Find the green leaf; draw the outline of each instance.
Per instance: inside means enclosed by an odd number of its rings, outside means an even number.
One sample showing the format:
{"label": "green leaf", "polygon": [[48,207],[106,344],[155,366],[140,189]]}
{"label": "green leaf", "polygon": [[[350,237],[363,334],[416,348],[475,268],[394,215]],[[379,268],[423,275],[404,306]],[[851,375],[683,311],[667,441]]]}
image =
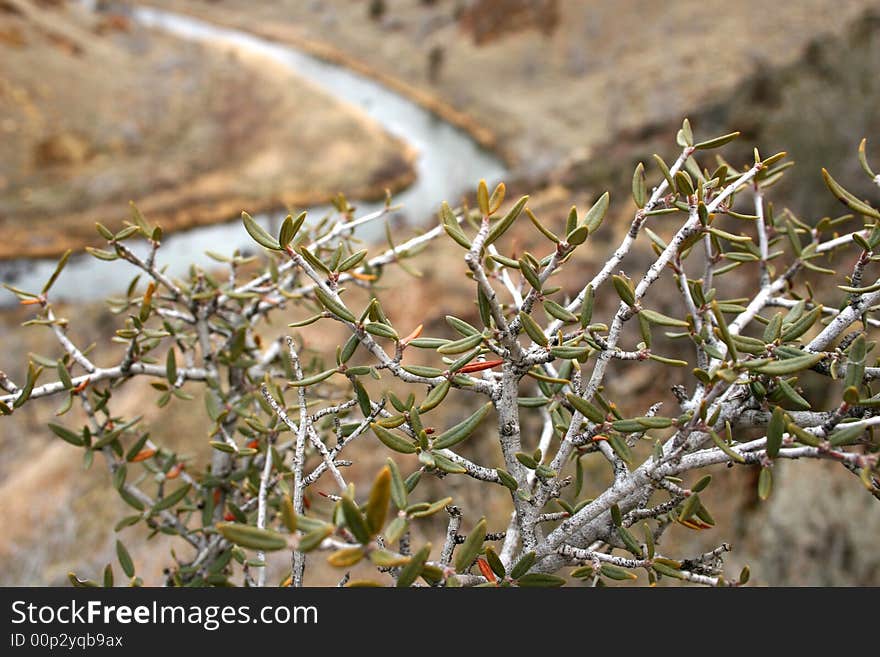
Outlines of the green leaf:
{"label": "green leaf", "polygon": [[246,212],[242,212],[241,216],[246,230],[254,241],[267,249],[279,251],[283,249],[278,241],[273,237],[264,229]]}
{"label": "green leaf", "polygon": [[76,576],[74,572],[68,572],[68,579],[73,587],[78,588],[94,588],[98,587],[98,584],[92,580],[86,579],[81,579]]}
{"label": "green leaf", "polygon": [[866,149],[866,140],[864,137],[859,144],[858,153],[860,165],[861,165],[863,170],[870,178],[874,179],[876,175],[871,168],[867,160]]}
{"label": "green leaf", "polygon": [[589,235],[589,229],[584,225],[580,225],[572,231],[566,236],[566,242],[572,246],[578,246],[584,243],[587,239]]}
{"label": "green leaf", "polygon": [[717,148],[727,144],[740,136],[740,132],[736,131],[711,139],[694,144],[694,149],[699,150],[707,150]]}
{"label": "green leaf", "polygon": [[362,262],[368,253],[368,249],[363,249],[354,253],[340,262],[336,269],[338,272],[345,272],[354,268]]}
{"label": "green leaf", "polygon": [[373,484],[367,504],[366,509],[366,513],[367,523],[372,533],[376,534],[383,528],[387,515],[388,507],[391,495],[392,477],[390,468],[386,465],[380,471]]}
{"label": "green leaf", "polygon": [[602,563],[600,571],[602,575],[610,579],[619,581],[632,580],[637,579],[637,576],[632,572],[609,563]]}
{"label": "green leaf", "polygon": [[116,551],[119,562],[124,572],[130,578],[135,576],[135,566],[127,549],[121,541],[117,540],[116,543]]}
{"label": "green leaf", "polygon": [[578,317],[556,302],[548,299],[543,302],[543,306],[548,315],[567,323],[578,322]]}
{"label": "green leaf", "polygon": [[657,154],[652,154],[655,162],[663,175],[669,189],[670,190],[675,190],[675,184],[670,171],[664,160]]}
{"label": "green leaf", "polygon": [[300,552],[309,552],[319,547],[324,540],[333,533],[334,529],[332,525],[327,524],[323,524],[318,526],[314,529],[304,534],[300,539],[297,547]]}
{"label": "green leaf", "polygon": [[376,336],[390,339],[395,341],[399,341],[399,334],[390,326],[381,322],[369,322],[364,325],[364,329],[369,333]]}
{"label": "green leaf", "polygon": [[307,214],[306,212],[301,212],[294,220],[290,214],[286,217],[280,229],[278,241],[281,248],[287,248],[300,229],[304,222]]}
{"label": "green leaf", "polygon": [[516,452],[515,457],[517,460],[519,462],[527,468],[533,470],[538,467],[538,462],[534,459],[532,455],[521,452]]}
{"label": "green leaf", "polygon": [[295,380],[288,381],[288,385],[292,387],[300,387],[311,386],[327,379],[338,371],[336,368],[323,371],[310,376]]}
{"label": "green leaf", "polygon": [[452,315],[446,315],[445,320],[454,330],[464,337],[473,336],[481,334],[479,330],[465,321]]}
{"label": "green leaf", "polygon": [[97,231],[105,240],[110,241],[115,239],[113,232],[108,228],[99,222],[95,222],[95,227]]}
{"label": "green leaf", "polygon": [[760,472],[758,480],[758,497],[763,501],[768,499],[772,489],[772,470],[768,467],[763,467]]}
{"label": "green leaf", "polygon": [[153,505],[152,512],[154,513],[171,508],[184,499],[191,489],[191,484],[185,484],[173,492],[167,495]]}
{"label": "green leaf", "polygon": [[526,258],[521,258],[518,260],[519,268],[523,276],[532,288],[539,292],[542,290],[542,284],[538,274]]}
{"label": "green leaf", "polygon": [[617,531],[624,545],[632,554],[638,558],[642,558],[643,556],[642,547],[631,533],[625,527],[619,526]]}
{"label": "green leaf", "polygon": [[632,195],[635,203],[638,208],[644,208],[647,200],[647,190],[645,172],[643,163],[639,162],[634,172],[632,180]]}
{"label": "green leaf", "polygon": [[372,430],[383,444],[394,451],[406,454],[416,453],[416,446],[408,439],[397,435],[386,429],[373,421],[371,425]]}
{"label": "green leaf", "polygon": [[478,206],[483,216],[488,216],[491,214],[490,209],[488,188],[487,187],[486,181],[481,179],[479,182],[477,190],[477,196]]}
{"label": "green leaf", "polygon": [[689,326],[687,321],[676,319],[655,311],[643,308],[639,312],[651,323],[664,326],[688,328]]}
{"label": "green leaf", "polygon": [[166,361],[166,379],[172,387],[176,384],[178,375],[175,351],[173,347],[168,350]]}
{"label": "green leaf", "polygon": [[484,338],[480,333],[468,336],[445,344],[437,349],[437,352],[444,355],[453,355],[466,352],[481,344]]}
{"label": "green leaf", "polygon": [[87,246],[85,249],[89,254],[96,258],[100,260],[107,261],[116,261],[119,257],[116,253],[108,251]]}
{"label": "green leaf", "polygon": [[606,214],[610,203],[610,194],[606,191],[598,199],[585,215],[582,223],[587,227],[590,234],[595,233],[601,225]]}
{"label": "green leaf", "polygon": [[300,245],[296,250],[305,261],[319,272],[329,277],[332,273],[329,267],[308,248],[304,245]]}
{"label": "green leaf", "polygon": [[702,491],[707,488],[710,483],[712,479],[712,475],[707,474],[699,480],[691,487],[691,491],[697,493]]}
{"label": "green leaf", "polygon": [[816,447],[822,443],[819,437],[807,431],[793,423],[789,422],[786,427],[787,430],[796,441],[806,445]]}
{"label": "green leaf", "polygon": [[441,452],[432,450],[431,455],[434,461],[434,466],[445,472],[452,474],[463,474],[467,472],[467,468],[447,457]]}
{"label": "green leaf", "polygon": [[423,571],[426,562],[430,554],[431,544],[427,543],[411,557],[408,563],[401,569],[396,585],[399,588],[406,588],[412,585]]}
{"label": "green leaf", "polygon": [[567,582],[563,577],[547,573],[528,573],[517,579],[517,587],[538,588],[561,587]]}
{"label": "green leaf", "polygon": [[783,320],[783,314],[779,312],[774,314],[765,328],[763,335],[763,341],[766,343],[771,343],[780,337]]}
{"label": "green leaf", "polygon": [[518,484],[515,478],[511,475],[505,470],[499,468],[495,470],[495,471],[499,478],[500,483],[507,488],[513,492],[515,492],[518,488]]}
{"label": "green leaf", "polygon": [[582,305],[579,317],[579,322],[582,328],[587,328],[590,324],[592,317],[593,309],[595,298],[595,293],[592,284],[589,284],[585,289],[584,301]]}
{"label": "green leaf", "polygon": [[397,554],[381,549],[370,551],[370,561],[379,567],[388,568],[403,566],[410,562],[410,557]]}
{"label": "green leaf", "polygon": [[471,247],[471,242],[467,237],[461,228],[454,214],[445,201],[441,206],[440,215],[441,222],[444,230],[450,238],[464,248],[469,250]]}
{"label": "green leaf", "polygon": [[343,548],[336,551],[327,558],[328,564],[335,567],[344,568],[350,567],[358,563],[365,555],[365,548],[358,546],[357,547]]}
{"label": "green leaf", "polygon": [[281,498],[280,505],[281,519],[287,530],[292,533],[292,532],[296,531],[298,524],[298,517],[294,508],[292,500],[289,494],[284,494]]}
{"label": "green leaf", "polygon": [[236,453],[237,449],[231,445],[223,441],[209,441],[209,444],[212,448],[225,453]]}
{"label": "green leaf", "polygon": [[65,390],[70,390],[73,386],[73,379],[70,378],[70,373],[62,360],[59,358],[55,363],[55,368],[58,373],[58,379],[64,387]]}
{"label": "green leaf", "polygon": [[836,447],[855,443],[865,433],[865,426],[847,426],[847,424],[840,424],[837,428],[828,438],[829,442],[832,447]]}
{"label": "green leaf", "polygon": [[463,573],[467,571],[479,553],[485,539],[487,522],[483,517],[473,528],[462,545],[457,548],[455,560],[455,568],[456,572]]}
{"label": "green leaf", "polygon": [[491,569],[498,577],[503,579],[507,573],[503,563],[495,550],[492,546],[486,546],[485,553],[486,559]]}
{"label": "green leaf", "polygon": [[407,372],[416,376],[432,379],[443,375],[444,371],[434,367],[415,365],[402,365],[402,369]]}
{"label": "green leaf", "polygon": [[560,238],[542,224],[532,212],[530,209],[526,208],[525,212],[536,228],[546,237],[551,241],[557,244],[560,244]]}
{"label": "green leaf", "polygon": [[653,571],[665,576],[677,579],[683,579],[684,575],[677,569],[671,566],[661,562],[656,562],[652,564]]}
{"label": "green leaf", "polygon": [[412,511],[408,514],[413,518],[421,518],[428,517],[437,513],[443,509],[451,503],[453,499],[452,497],[447,497],[430,504],[425,505],[424,508],[419,508],[418,510]]}
{"label": "green leaf", "polygon": [[341,500],[341,508],[346,525],[359,543],[364,544],[369,542],[372,534],[366,520],[354,500],[347,496],[343,496]]}
{"label": "green leaf", "polygon": [[114,585],[114,580],[112,566],[108,563],[105,567],[103,577],[103,584],[104,588],[112,588]]}
{"label": "green leaf", "polygon": [[50,430],[63,440],[77,447],[81,447],[85,444],[82,436],[69,430],[62,426],[52,423],[47,423]]}
{"label": "green leaf", "polygon": [[461,442],[470,436],[492,407],[492,402],[488,402],[465,420],[438,435],[434,440],[432,445],[433,449],[443,449],[451,447]]}
{"label": "green leaf", "polygon": [[555,346],[550,348],[550,353],[554,358],[565,359],[576,359],[581,360],[587,358],[592,351],[590,347],[586,346],[577,347],[571,346]]}
{"label": "green leaf", "polygon": [[494,214],[503,202],[506,194],[506,185],[502,182],[496,186],[489,199],[488,204],[489,214]]}
{"label": "green leaf", "polygon": [[49,291],[53,284],[54,284],[66,265],[73,250],[67,249],[58,262],[52,274],[43,287],[40,293],[45,296]]}
{"label": "green leaf", "polygon": [[[822,360],[826,356],[821,353],[815,354],[807,354],[783,360],[775,360],[752,369],[758,373],[773,376],[778,376],[791,374],[811,368]],[[744,365],[748,368],[748,363]]]}
{"label": "green leaf", "polygon": [[625,440],[616,435],[612,435],[608,437],[608,443],[612,448],[612,449],[622,460],[628,464],[632,464],[633,460],[633,454]]}
{"label": "green leaf", "polygon": [[596,424],[602,424],[605,420],[605,412],[581,397],[568,392],[565,397],[571,405],[587,419]]}
{"label": "green leaf", "polygon": [[486,247],[493,243],[505,233],[519,216],[529,199],[529,196],[523,196],[517,202],[508,212],[508,213],[491,228],[484,243]]}
{"label": "green leaf", "polygon": [[423,402],[419,407],[419,412],[424,413],[438,406],[446,397],[451,387],[451,382],[446,380],[431,389]]}
{"label": "green leaf", "polygon": [[625,304],[631,307],[635,305],[635,298],[634,291],[627,279],[620,275],[612,275],[612,281],[613,285],[618,295]]}
{"label": "green leaf", "polygon": [[319,302],[329,311],[338,317],[348,322],[352,323],[356,323],[356,318],[346,306],[334,298],[329,294],[319,287],[315,287],[314,292]]}
{"label": "green leaf", "polygon": [[246,548],[265,551],[274,551],[283,549],[287,547],[287,539],[281,534],[274,531],[240,523],[224,522],[216,525],[218,532],[228,541]]}
{"label": "green leaf", "polygon": [[391,476],[390,481],[390,492],[391,498],[395,505],[400,510],[405,509],[407,505],[407,491],[396,462],[389,458],[386,463]]}
{"label": "green leaf", "polygon": [[782,444],[783,434],[785,430],[785,414],[782,408],[776,406],[773,411],[767,428],[766,451],[768,457],[775,458],[778,454]]}
{"label": "green leaf", "polygon": [[613,504],[610,509],[610,513],[613,524],[618,528],[622,526],[623,520],[621,511],[618,504]]}
{"label": "green leaf", "polygon": [[565,229],[565,234],[570,234],[576,228],[578,224],[577,207],[573,205],[570,209],[567,217]]}
{"label": "green leaf", "polygon": [[744,457],[733,449],[714,431],[710,430],[710,436],[717,447],[735,462],[742,463],[746,462]]}
{"label": "green leaf", "polygon": [[850,209],[859,214],[876,219],[880,219],[880,212],[868,204],[856,197],[845,189],[823,168],[822,173],[824,181],[834,196]]}
{"label": "green leaf", "polygon": [[522,311],[520,311],[519,314],[520,324],[527,335],[536,343],[542,346],[547,346],[549,342],[543,331],[534,319],[530,316]]}
{"label": "green leaf", "polygon": [[29,399],[35,384],[42,370],[42,368],[35,369],[32,362],[28,364],[28,370],[25,383],[24,385],[13,402],[13,408],[16,409],[20,407]]}
{"label": "green leaf", "polygon": [[799,318],[788,326],[783,326],[781,337],[783,342],[787,342],[795,340],[805,333],[822,317],[823,305],[819,305]]}
{"label": "green leaf", "polygon": [[641,416],[633,419],[645,429],[661,429],[670,427],[673,423],[672,418],[657,416]]}
{"label": "green leaf", "polygon": [[679,516],[679,521],[685,521],[695,514],[701,503],[698,493],[694,493],[686,498],[681,508]]}
{"label": "green leaf", "polygon": [[843,291],[853,294],[857,294],[857,295],[874,292],[880,289],[880,283],[876,283],[868,286],[860,287],[855,287],[844,285],[838,285],[837,287]]}
{"label": "green leaf", "polygon": [[642,423],[635,419],[625,419],[623,420],[619,420],[612,422],[612,428],[616,431],[623,433],[636,433],[644,431],[645,428]]}
{"label": "green leaf", "polygon": [[676,136],[676,141],[679,146],[684,147],[693,145],[693,135],[689,120],[685,118],[682,123],[682,127],[678,132]]}
{"label": "green leaf", "polygon": [[537,558],[536,552],[530,550],[530,552],[523,554],[510,571],[510,577],[515,580],[518,580],[526,574],[534,564]]}
{"label": "green leaf", "polygon": [[289,323],[288,326],[291,327],[298,328],[306,326],[311,324],[323,318],[323,313],[320,313],[298,322]]}
{"label": "green leaf", "polygon": [[675,173],[674,178],[676,185],[676,190],[681,194],[688,197],[693,196],[695,191],[692,180],[687,172],[679,170]]}

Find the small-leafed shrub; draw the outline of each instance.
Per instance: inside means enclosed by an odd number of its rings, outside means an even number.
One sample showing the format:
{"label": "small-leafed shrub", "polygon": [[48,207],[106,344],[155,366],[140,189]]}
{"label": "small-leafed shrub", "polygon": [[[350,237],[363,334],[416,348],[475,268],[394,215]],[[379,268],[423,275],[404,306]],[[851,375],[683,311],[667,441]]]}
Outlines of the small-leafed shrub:
{"label": "small-leafed shrub", "polygon": [[[33,356],[23,381],[1,376],[0,412],[7,415],[51,395],[64,401],[48,427],[57,437],[106,462],[113,487],[132,511],[114,527],[120,538],[134,525],[179,538],[166,575],[169,585],[266,584],[266,552],[288,552],[291,570],[276,583],[300,586],[309,561],[327,560],[349,584],[368,583],[344,574],[362,562],[375,566],[368,581],[396,584],[526,586],[677,580],[713,586],[745,584],[749,571],[731,575],[722,569],[727,543],[699,555],[662,553],[660,539],[669,526],[708,529],[716,523],[704,500],[711,465],[758,467],[758,497],[771,495],[774,468],[781,459],[821,459],[853,473],[852,483],[879,497],[876,425],[880,424],[876,341],[880,284],[876,269],[880,214],[874,204],[852,195],[825,171],[824,180],[847,214],[803,219],[773,207],[764,196],[787,169],[784,152],[736,166],[713,154],[738,134],[696,142],[686,120],[677,136],[680,154],[671,165],[660,159],[637,167],[631,183],[635,214],[619,246],[582,275],[575,290],[553,283],[578,250],[590,249],[610,207],[607,193],[583,212],[574,207],[563,225],[547,225],[528,208],[528,197],[505,203],[505,186],[477,185],[475,209],[441,206],[439,226],[398,245],[374,254],[357,247],[352,228],[387,214],[390,208],[359,219],[343,198],[336,199],[338,222],[287,217],[276,236],[244,213],[244,227],[262,250],[259,257],[216,255],[217,271],[192,267],[184,277],[169,277],[160,266],[162,232],[133,209],[132,222],[118,234],[97,226],[107,245],[90,253],[100,260],[126,260],[139,272],[124,295],[107,302],[121,320],[113,342],[123,345],[119,361],[101,365],[101,351],[72,343],[50,291],[67,258],[40,292],[11,289],[36,315],[27,325],[55,333],[58,356]],[[435,238],[454,240],[461,248],[478,321],[448,316],[435,336],[422,333],[430,318],[397,327],[388,316],[401,317],[393,289],[382,289],[383,271],[434,256],[428,249]],[[150,379],[159,407],[200,399],[213,455],[207,463],[192,462],[151,436],[141,419],[114,411],[114,391],[141,376]],[[606,383],[610,369],[647,368],[672,390],[672,402],[613,395]],[[262,338],[267,322],[301,318],[289,325],[300,335],[342,327],[346,335],[333,353],[315,354],[294,337]],[[350,481],[352,461],[367,446],[387,453],[387,463],[358,491]],[[543,253],[514,252],[507,232],[515,223],[536,231],[547,247]],[[454,478],[471,478],[484,488],[484,509],[456,501]],[[440,545],[422,542],[412,528],[432,516],[449,526]],[[648,244],[654,255],[642,270],[625,270],[637,241]],[[134,561],[120,539],[118,563],[129,582],[139,583]],[[320,479],[328,502],[307,508],[306,491]],[[505,526],[490,526],[488,508],[511,508]],[[479,400],[456,413],[435,411],[468,395]],[[595,495],[596,468],[608,468],[608,483]],[[866,175],[880,185],[866,158],[864,141],[858,155]],[[127,244],[145,239],[152,248],[141,258]],[[76,404],[87,420],[79,425],[66,418]],[[678,295],[652,295],[661,280]],[[497,451],[473,449],[475,441],[493,442]],[[356,302],[355,287],[367,289],[369,302]],[[113,584],[113,567],[107,566],[103,582]]]}

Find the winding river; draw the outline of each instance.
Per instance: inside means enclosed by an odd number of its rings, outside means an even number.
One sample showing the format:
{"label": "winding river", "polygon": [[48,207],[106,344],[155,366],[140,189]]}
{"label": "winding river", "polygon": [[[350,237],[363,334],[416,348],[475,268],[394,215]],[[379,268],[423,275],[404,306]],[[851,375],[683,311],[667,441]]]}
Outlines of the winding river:
{"label": "winding river", "polygon": [[[490,182],[501,180],[506,170],[502,161],[475,142],[467,133],[444,121],[414,102],[386,88],[376,81],[293,48],[237,30],[219,27],[197,19],[147,7],[137,7],[132,10],[133,18],[143,26],[163,31],[187,40],[211,43],[265,57],[283,65],[337,99],[358,107],[390,133],[406,141],[417,150],[416,182],[394,196],[394,203],[403,206],[398,212],[411,226],[429,221],[442,200],[455,199],[482,178]],[[213,263],[203,252],[207,249],[231,254],[235,248],[254,248],[238,217],[229,222],[196,228],[167,236],[157,258],[158,265],[167,267],[171,275],[183,273],[191,263],[209,266]],[[64,273],[53,287],[53,298],[69,301],[86,301],[122,291],[135,272],[128,263],[99,261],[87,255],[77,255],[70,260]],[[0,262],[0,281],[28,290],[38,291],[55,267],[55,260],[20,260]],[[380,208],[384,204],[357,202],[359,216]],[[13,295],[3,291],[0,295],[0,306],[16,303]],[[279,217],[265,214],[256,217],[267,227],[275,223]],[[377,237],[379,226],[375,224],[363,227],[373,231],[358,233],[365,238]],[[319,217],[329,212],[329,207],[309,208],[310,215]],[[129,246],[141,254],[146,252],[147,244],[130,242]]]}

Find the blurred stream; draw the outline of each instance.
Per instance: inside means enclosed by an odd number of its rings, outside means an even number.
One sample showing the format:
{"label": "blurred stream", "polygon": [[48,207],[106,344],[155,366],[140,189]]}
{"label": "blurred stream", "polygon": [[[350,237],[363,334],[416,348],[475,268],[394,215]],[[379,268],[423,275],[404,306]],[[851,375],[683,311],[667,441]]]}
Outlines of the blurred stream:
{"label": "blurred stream", "polygon": [[[392,134],[409,143],[419,152],[416,164],[417,178],[413,185],[395,195],[392,202],[403,207],[395,213],[412,226],[429,222],[443,200],[453,201],[483,177],[490,183],[499,181],[506,172],[505,163],[477,143],[465,132],[439,118],[428,110],[371,79],[288,46],[232,29],[218,27],[197,19],[148,7],[133,7],[132,18],[142,25],[192,41],[208,43],[268,58],[287,67],[294,73],[340,101],[356,106]],[[255,245],[245,231],[239,217],[224,222],[167,235],[157,256],[157,264],[168,268],[171,275],[181,274],[192,264],[211,266],[217,264],[203,253],[206,249],[230,255],[237,248],[255,250]],[[124,261],[104,262],[83,253],[71,258],[63,274],[52,288],[53,300],[88,301],[123,291],[137,271]],[[0,281],[30,291],[38,291],[54,269],[56,260],[21,259],[0,262]],[[358,237],[376,239],[382,232],[381,221],[359,228]],[[381,208],[385,203],[367,203],[351,199],[360,216]],[[275,215],[263,214],[256,217],[267,229],[278,225],[280,212]],[[140,255],[148,253],[147,243],[140,241],[128,241],[127,245]],[[333,209],[328,206],[308,208],[311,217],[322,217]],[[15,304],[16,298],[5,290],[0,296],[0,306]]]}

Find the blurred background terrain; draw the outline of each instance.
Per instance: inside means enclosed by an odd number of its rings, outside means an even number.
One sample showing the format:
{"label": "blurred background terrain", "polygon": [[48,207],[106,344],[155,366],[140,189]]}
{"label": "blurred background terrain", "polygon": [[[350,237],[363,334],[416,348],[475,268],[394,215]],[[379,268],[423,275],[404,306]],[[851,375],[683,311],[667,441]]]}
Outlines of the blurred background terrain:
{"label": "blurred background terrain", "polygon": [[[532,193],[531,207],[546,223],[560,225],[572,203],[583,209],[604,189],[612,190],[612,215],[593,245],[559,282],[573,289],[622,235],[633,212],[627,189],[633,166],[657,152],[670,161],[676,151],[672,136],[686,115],[703,138],[738,129],[744,135],[727,153],[728,159],[747,158],[756,143],[764,154],[786,149],[798,164],[769,195],[809,223],[837,210],[818,173],[824,165],[861,197],[877,196],[857,173],[856,146],[862,137],[880,143],[880,15],[869,1],[804,0],[784,3],[680,0],[676,2],[563,0],[158,0],[147,3],[77,3],[60,0],[0,0],[0,258],[41,257],[96,243],[95,220],[119,228],[131,200],[169,232],[232,219],[244,208],[251,213],[324,203],[339,191],[356,201],[377,198],[413,182],[416,149],[356,108],[260,58],[146,29],[130,17],[130,6],[142,4],[164,8],[283,43],[352,69],[434,111],[504,160],[511,193]],[[663,539],[677,549],[694,552],[727,540],[734,545],[729,572],[749,563],[756,583],[780,585],[880,585],[880,507],[845,471],[820,463],[779,463],[775,489],[768,502],[758,502],[753,471],[720,468],[705,500],[720,528],[698,533],[675,527]],[[0,585],[64,584],[68,570],[92,577],[114,556],[114,524],[125,512],[102,467],[82,470],[78,450],[54,438],[45,427],[56,402],[49,400],[25,406],[0,422],[0,505],[6,518],[0,542]],[[389,269],[382,284],[396,299],[388,315],[403,328],[436,317],[435,335],[445,314],[474,318],[459,248],[438,240],[418,279]],[[153,389],[136,382],[114,397],[120,412],[143,413],[154,438],[204,463],[209,453],[201,399],[157,409]],[[19,327],[33,315],[25,308],[0,309],[1,368],[20,379],[28,352],[58,357],[50,332]],[[71,336],[81,344],[95,343],[108,362],[120,354],[108,341],[117,321],[99,304],[70,303]],[[673,404],[668,381],[657,381],[649,370],[622,367],[611,392],[637,409],[658,398]],[[448,491],[462,507],[487,513],[492,531],[503,529],[508,507],[485,508],[479,487],[450,476],[428,490]],[[126,539],[146,583],[159,584],[169,545],[157,538],[148,543]],[[352,479],[364,487],[384,458],[368,440],[352,448],[359,462]],[[493,467],[501,459],[488,435],[469,441],[469,457]],[[331,355],[340,334],[302,331],[308,348]],[[535,248],[533,230],[514,235],[519,250]],[[589,477],[598,492],[609,477],[599,463]],[[280,333],[293,317],[266,329],[266,339]],[[333,573],[316,571],[312,583],[332,583]],[[464,397],[444,412],[463,416]],[[445,518],[425,530],[441,534]]]}

